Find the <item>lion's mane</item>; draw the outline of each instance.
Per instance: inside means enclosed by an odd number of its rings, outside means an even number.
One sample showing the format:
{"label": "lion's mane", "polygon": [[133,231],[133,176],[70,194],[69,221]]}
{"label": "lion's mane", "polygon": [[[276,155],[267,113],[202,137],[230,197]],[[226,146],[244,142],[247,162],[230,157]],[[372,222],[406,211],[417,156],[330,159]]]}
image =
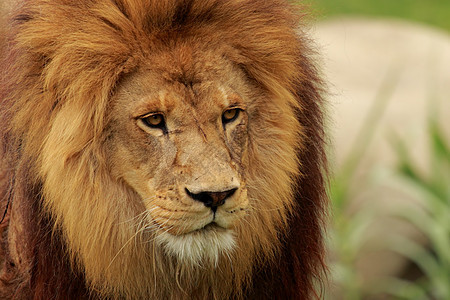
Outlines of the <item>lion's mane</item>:
{"label": "lion's mane", "polygon": [[[324,186],[325,164],[321,85],[305,35],[298,27],[303,12],[285,1],[155,0],[28,0],[16,6],[7,24],[7,35],[1,47],[0,116],[1,135],[0,208],[6,213],[0,226],[2,237],[1,250],[0,298],[68,299],[89,298],[165,298],[174,294],[204,298],[253,298],[308,299],[319,294],[313,287],[324,271],[322,233],[326,200]],[[221,52],[247,75],[248,80],[265,91],[281,107],[279,112],[267,111],[263,102],[249,137],[248,198],[257,203],[246,220],[248,227],[239,231],[238,247],[227,259],[213,266],[191,266],[169,258],[157,247],[145,242],[152,235],[137,234],[138,224],[132,226],[138,196],[131,189],[110,177],[103,145],[111,98],[122,78],[133,73],[145,59],[177,39],[188,36]],[[287,123],[267,122],[267,115],[273,113],[293,115]]]}

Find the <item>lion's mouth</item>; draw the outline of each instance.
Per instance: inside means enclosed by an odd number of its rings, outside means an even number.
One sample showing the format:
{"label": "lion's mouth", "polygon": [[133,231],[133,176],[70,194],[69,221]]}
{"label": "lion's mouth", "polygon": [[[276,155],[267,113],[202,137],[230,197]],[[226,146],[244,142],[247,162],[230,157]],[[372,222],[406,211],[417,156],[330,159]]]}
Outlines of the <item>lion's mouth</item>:
{"label": "lion's mouth", "polygon": [[214,221],[204,226],[189,233],[188,234],[196,233],[196,232],[200,233],[204,233],[212,231],[218,232],[216,231],[223,232],[227,230],[227,229],[219,225],[215,222]]}
{"label": "lion's mouth", "polygon": [[195,230],[179,235],[173,235],[167,232],[163,232],[156,236],[156,240],[165,250],[168,255],[177,258],[184,263],[189,262],[193,265],[201,265],[207,262],[211,262],[215,267],[223,253],[231,252],[234,248],[236,244],[234,234],[232,229],[227,229],[214,222],[211,222],[206,225]]}

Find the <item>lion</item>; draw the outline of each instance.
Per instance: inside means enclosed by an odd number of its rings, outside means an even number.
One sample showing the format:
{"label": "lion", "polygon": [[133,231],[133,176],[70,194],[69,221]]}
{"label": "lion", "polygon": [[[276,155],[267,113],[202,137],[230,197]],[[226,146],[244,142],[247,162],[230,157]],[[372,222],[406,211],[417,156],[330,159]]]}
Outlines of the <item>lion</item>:
{"label": "lion", "polygon": [[8,21],[2,51],[0,91],[1,157],[1,187],[2,227],[0,298],[24,299],[251,299],[255,298],[308,299],[320,297],[320,284],[325,272],[323,244],[324,217],[326,213],[326,158],[324,152],[323,86],[308,37],[300,27],[305,10],[282,0],[203,1],[197,0],[30,0],[14,5]]}

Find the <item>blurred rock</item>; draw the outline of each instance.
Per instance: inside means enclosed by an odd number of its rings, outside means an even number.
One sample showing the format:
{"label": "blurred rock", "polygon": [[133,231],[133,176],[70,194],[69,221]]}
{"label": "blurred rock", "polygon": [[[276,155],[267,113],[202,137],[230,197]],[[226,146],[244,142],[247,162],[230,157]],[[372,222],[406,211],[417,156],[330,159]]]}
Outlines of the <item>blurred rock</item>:
{"label": "blurred rock", "polygon": [[393,130],[408,138],[413,152],[418,161],[424,163],[426,128],[427,115],[433,107],[438,109],[440,119],[450,131],[450,35],[443,31],[429,27],[397,20],[374,20],[349,18],[331,20],[318,24],[313,34],[319,45],[325,66],[324,73],[330,83],[331,97],[332,132],[336,142],[336,154],[338,165],[349,151],[356,135],[383,81],[389,74],[390,70],[398,70],[400,77],[393,96],[390,100],[387,110],[377,131],[373,161],[392,162],[392,148],[386,144],[386,134]]}

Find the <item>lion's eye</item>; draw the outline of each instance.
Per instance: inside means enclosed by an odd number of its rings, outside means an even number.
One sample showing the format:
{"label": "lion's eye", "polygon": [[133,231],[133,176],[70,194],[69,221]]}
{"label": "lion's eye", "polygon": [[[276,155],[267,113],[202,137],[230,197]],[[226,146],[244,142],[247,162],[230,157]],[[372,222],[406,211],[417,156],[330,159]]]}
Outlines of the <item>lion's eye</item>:
{"label": "lion's eye", "polygon": [[164,116],[162,114],[156,113],[143,117],[142,119],[143,123],[149,127],[154,128],[158,128],[163,129],[166,127],[165,124]]}
{"label": "lion's eye", "polygon": [[224,124],[229,123],[233,121],[239,116],[240,110],[239,108],[233,108],[225,111],[222,116],[222,121]]}

